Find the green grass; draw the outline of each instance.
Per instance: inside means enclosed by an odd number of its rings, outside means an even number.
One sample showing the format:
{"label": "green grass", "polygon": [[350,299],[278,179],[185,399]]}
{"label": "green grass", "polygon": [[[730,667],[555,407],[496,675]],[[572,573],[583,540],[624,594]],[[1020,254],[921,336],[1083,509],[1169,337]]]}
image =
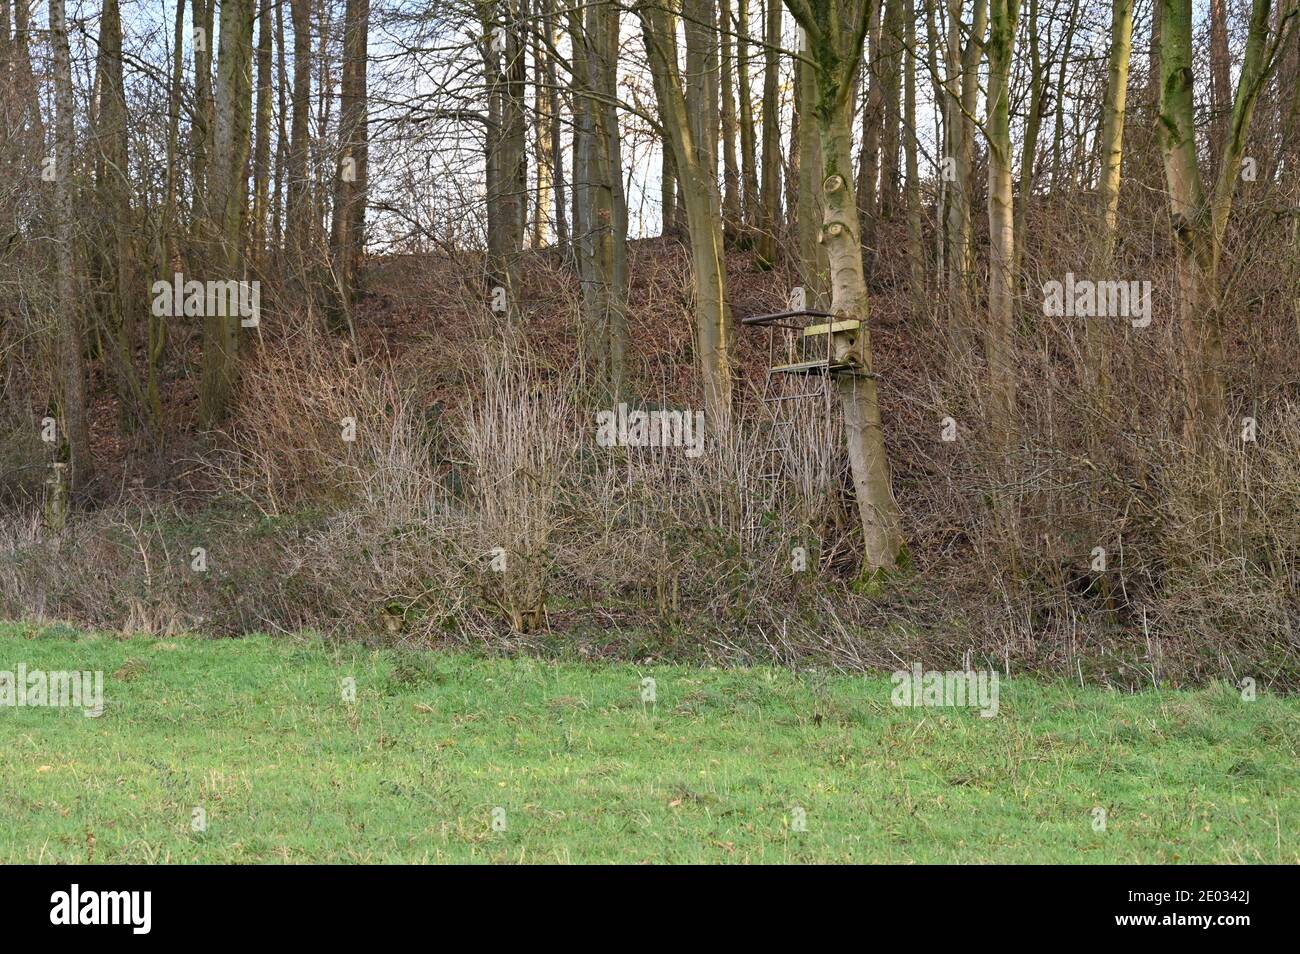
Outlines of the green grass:
{"label": "green grass", "polygon": [[[311,639],[157,640],[0,625],[0,669],[104,670],[107,705],[97,720],[70,709],[0,707],[0,862],[1071,862],[1295,862],[1300,860],[1300,702],[1263,695],[1249,703],[1228,687],[1132,695],[1024,680],[1003,681],[998,718],[952,709],[899,709],[890,705],[890,679],[782,671],[590,665],[330,646]],[[640,680],[656,679],[657,704],[642,706]],[[340,679],[356,679],[356,703],[343,702]],[[206,833],[190,828],[195,806],[207,812]],[[1106,831],[1092,828],[1095,807],[1108,810]],[[806,831],[791,830],[796,805],[806,812]],[[491,829],[496,807],[505,809],[506,831]]]}

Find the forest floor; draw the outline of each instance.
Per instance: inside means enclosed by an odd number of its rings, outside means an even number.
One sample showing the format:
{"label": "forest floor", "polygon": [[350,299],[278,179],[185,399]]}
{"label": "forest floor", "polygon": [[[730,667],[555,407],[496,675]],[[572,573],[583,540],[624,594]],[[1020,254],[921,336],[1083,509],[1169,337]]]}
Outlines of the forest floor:
{"label": "forest floor", "polygon": [[1197,691],[1149,691],[1133,694],[1025,679],[1001,681],[995,718],[967,708],[908,708],[891,705],[891,679],[807,671],[616,665],[375,648],[306,636],[227,639],[118,637],[62,627],[0,624],[0,671],[103,671],[104,707],[93,719],[79,709],[1,705],[0,863],[27,862],[1172,862],[1300,862],[1300,700],[1261,694],[1251,701],[1222,683]]}

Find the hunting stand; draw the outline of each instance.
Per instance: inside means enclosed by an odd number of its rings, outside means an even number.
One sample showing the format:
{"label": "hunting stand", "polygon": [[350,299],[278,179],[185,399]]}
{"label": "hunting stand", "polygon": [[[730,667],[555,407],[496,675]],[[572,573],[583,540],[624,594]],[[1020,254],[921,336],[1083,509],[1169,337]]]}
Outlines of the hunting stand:
{"label": "hunting stand", "polygon": [[[837,319],[834,314],[809,308],[775,313],[754,315],[741,319],[741,325],[768,329],[768,367],[762,397],[763,403],[772,407],[772,443],[765,456],[774,458],[775,470],[779,471],[783,432],[794,424],[793,416],[780,414],[782,402],[821,399],[825,424],[830,425],[834,390],[831,384],[833,377],[875,377],[862,369],[857,358],[861,322],[856,319]],[[786,378],[800,379],[801,383],[792,389],[783,383]]]}

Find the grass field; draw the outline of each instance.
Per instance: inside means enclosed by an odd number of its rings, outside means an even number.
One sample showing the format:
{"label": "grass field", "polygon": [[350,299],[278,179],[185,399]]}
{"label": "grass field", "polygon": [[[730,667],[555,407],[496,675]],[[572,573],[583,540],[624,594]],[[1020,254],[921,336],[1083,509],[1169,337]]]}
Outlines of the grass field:
{"label": "grass field", "polygon": [[[888,678],[780,671],[617,666],[336,647],[308,639],[131,639],[0,624],[0,670],[103,670],[106,706],[97,719],[70,708],[0,707],[0,862],[1295,862],[1300,859],[1300,702],[1261,695],[1249,703],[1230,687],[1131,695],[1023,680],[1002,681],[998,717],[985,720],[970,710],[895,708]],[[655,679],[655,704],[642,704],[641,680]],[[355,679],[355,703],[344,702],[341,680]],[[206,814],[206,831],[193,831],[196,807]],[[1096,807],[1106,809],[1105,830],[1096,830]]]}

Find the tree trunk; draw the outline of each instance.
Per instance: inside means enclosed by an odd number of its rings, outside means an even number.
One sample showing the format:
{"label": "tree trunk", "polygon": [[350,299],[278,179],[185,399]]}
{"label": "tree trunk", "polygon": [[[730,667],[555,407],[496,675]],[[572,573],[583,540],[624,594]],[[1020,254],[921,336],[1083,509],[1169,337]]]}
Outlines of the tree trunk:
{"label": "tree trunk", "polygon": [[829,303],[829,267],[825,247],[821,240],[824,211],[820,201],[820,184],[822,167],[821,138],[815,112],[818,96],[816,70],[807,60],[808,48],[805,32],[800,27],[800,50],[804,58],[796,63],[799,93],[796,104],[798,119],[798,171],[799,175],[797,219],[800,249],[800,272],[809,309],[824,310]]}
{"label": "tree trunk", "polygon": [[905,565],[907,559],[896,501],[893,497],[872,360],[868,325],[869,303],[861,252],[860,220],[853,185],[851,152],[853,133],[853,83],[862,58],[861,40],[868,21],[867,0],[853,0],[842,23],[839,0],[789,0],[792,13],[808,33],[810,57],[817,66],[817,120],[821,136],[823,224],[822,235],[830,267],[831,307],[837,321],[857,320],[856,330],[835,333],[833,344],[836,358],[851,361],[857,373],[836,375],[835,387],[841,401],[855,493],[864,535],[864,571],[874,585],[883,574]]}
{"label": "tree trunk", "polygon": [[311,56],[311,31],[310,0],[289,0],[294,38],[294,55],[291,129],[287,161],[286,240],[292,277],[299,290],[306,289],[308,262],[312,245],[313,217],[308,175],[310,147]]}
{"label": "tree trunk", "polygon": [[[1210,72],[1211,147],[1210,156],[1215,159],[1223,153],[1228,133],[1227,125],[1230,118],[1232,94],[1230,76],[1231,58],[1229,49],[1227,13],[1225,0],[1209,0]],[[1214,175],[1216,171],[1212,165],[1209,174]]]}
{"label": "tree trunk", "polygon": [[[247,183],[245,170],[249,155],[252,103],[253,24],[255,17],[255,0],[223,0],[220,13],[220,44],[215,102],[216,124],[212,165],[209,180],[209,206],[218,251],[209,271],[222,281],[239,281],[245,277],[243,247]],[[238,339],[241,319],[238,313],[231,315],[206,315],[204,327],[204,372],[200,393],[200,410],[203,423],[211,428],[222,421],[228,410],[238,370]]]}
{"label": "tree trunk", "polygon": [[[213,102],[212,93],[212,46],[216,39],[213,30],[216,0],[192,0],[192,39],[195,86],[194,108],[190,131],[192,154],[192,185],[193,205],[191,223],[197,229],[209,220],[207,205],[207,174],[209,158],[212,147]],[[203,247],[202,252],[205,258],[210,252]],[[201,236],[201,242],[206,243],[209,237]]]}
{"label": "tree trunk", "polygon": [[864,73],[865,106],[862,111],[862,147],[860,151],[856,191],[862,222],[863,247],[867,263],[874,263],[877,243],[876,231],[879,208],[878,186],[879,182],[884,97],[882,87],[881,32],[882,0],[870,0],[871,9],[866,66]]}
{"label": "tree trunk", "polygon": [[979,83],[979,68],[987,21],[988,0],[975,0],[970,36],[965,45],[961,44],[962,0],[949,0],[948,73],[947,111],[945,117],[948,152],[944,159],[947,165],[947,190],[946,259],[949,271],[949,291],[961,323],[970,315],[974,264],[972,246],[971,182],[975,125],[972,120]]}
{"label": "tree trunk", "polygon": [[777,252],[776,231],[778,226],[780,197],[780,176],[779,75],[779,61],[778,54],[781,38],[782,10],[779,0],[766,0],[767,8],[764,56],[765,66],[762,111],[762,202],[760,211],[758,252],[760,260],[769,265],[775,262]]}
{"label": "tree trunk", "polygon": [[73,87],[64,0],[49,0],[50,31],[53,55],[55,122],[54,162],[55,176],[54,200],[58,289],[57,349],[64,435],[70,467],[69,486],[75,490],[86,485],[93,475],[86,415],[85,377],[82,354],[81,314],[75,251],[77,247],[74,211],[73,153],[75,132]]}
{"label": "tree trunk", "polygon": [[696,346],[704,387],[705,410],[713,428],[723,430],[730,426],[732,386],[730,310],[726,293],[721,205],[715,169],[704,168],[694,140],[690,116],[705,105],[686,100],[678,60],[675,33],[671,18],[662,8],[646,4],[637,6],[663,127],[673,153],[685,209],[692,253],[696,322]]}
{"label": "tree trunk", "polygon": [[1019,278],[1026,245],[1022,238],[1027,234],[1028,211],[1033,199],[1038,166],[1038,144],[1046,95],[1046,72],[1050,65],[1045,66],[1042,59],[1039,29],[1038,0],[1028,0],[1029,25],[1026,32],[1029,42],[1029,97],[1021,149],[1019,200],[1016,211],[1015,222],[1016,235],[1022,239],[1016,243],[1015,273]]}
{"label": "tree trunk", "polygon": [[1019,0],[990,0],[990,28],[988,46],[989,71],[987,113],[989,156],[989,191],[988,202],[990,234],[989,320],[985,340],[985,350],[989,371],[989,412],[995,443],[1004,461],[1014,446],[1015,428],[1015,364],[1014,359],[1015,247],[1013,182],[1013,146],[1010,133],[1010,77],[1018,22]]}
{"label": "tree trunk", "polygon": [[345,30],[339,137],[342,149],[337,164],[332,212],[331,251],[339,311],[350,320],[352,302],[364,244],[363,236],[368,174],[367,97],[367,75],[369,0],[347,0],[345,12]]}
{"label": "tree trunk", "polygon": [[533,197],[534,208],[530,246],[537,250],[550,243],[552,230],[549,220],[552,194],[552,181],[554,158],[551,150],[553,119],[551,113],[551,98],[547,89],[547,66],[549,56],[539,36],[546,28],[547,21],[540,0],[536,0],[536,24],[532,32],[534,104],[533,136],[536,159],[535,166],[535,189]]}
{"label": "tree trunk", "polygon": [[283,0],[276,0],[274,7],[276,36],[277,106],[276,113],[277,137],[271,204],[271,220],[272,244],[275,251],[276,272],[283,278],[285,269],[285,181],[289,150],[289,137],[286,125],[288,78],[286,63],[286,46],[284,26]]}
{"label": "tree trunk", "polygon": [[[1284,46],[1286,37],[1277,36],[1270,42],[1271,0],[1253,0],[1247,40],[1215,186],[1208,200],[1199,170],[1195,132],[1191,0],[1160,0],[1160,60],[1161,72],[1160,135],[1176,249],[1186,411],[1183,434],[1189,450],[1205,446],[1207,438],[1224,427],[1226,412],[1223,344],[1218,281],[1218,267],[1255,103],[1274,65],[1275,52]],[[1281,28],[1294,32],[1295,17],[1290,17]]]}
{"label": "tree trunk", "polygon": [[[1099,186],[1101,209],[1101,246],[1099,258],[1100,276],[1110,281],[1118,235],[1118,218],[1128,77],[1133,21],[1133,0],[1112,0],[1111,47],[1109,55],[1107,88],[1103,108],[1103,126],[1100,149],[1101,171]],[[1103,412],[1108,402],[1107,359],[1101,327],[1095,318],[1087,320],[1086,329],[1087,348],[1086,385],[1094,405]]]}
{"label": "tree trunk", "polygon": [[920,179],[918,158],[919,146],[916,128],[916,82],[917,62],[916,55],[915,6],[909,1],[905,31],[905,61],[903,123],[905,166],[909,273],[913,306],[919,310],[925,301],[926,283],[926,262],[924,246]]}
{"label": "tree trunk", "polygon": [[[552,166],[551,182],[553,188],[555,229],[558,248],[563,258],[570,254],[570,231],[567,211],[568,205],[564,167],[563,143],[562,134],[564,126],[561,114],[558,80],[555,58],[548,52],[545,58],[545,74],[547,89],[549,127],[547,131],[550,138],[549,150]],[[555,14],[555,0],[544,0],[544,26],[548,39],[547,49],[554,45],[557,29]]]}
{"label": "tree trunk", "polygon": [[30,23],[29,0],[15,0],[13,7],[14,21],[13,66],[18,95],[24,106],[24,115],[29,142],[39,150],[43,147],[45,129],[41,114],[38,87],[33,73],[30,46]]}
{"label": "tree trunk", "polygon": [[760,193],[756,160],[757,151],[750,69],[749,0],[737,0],[737,58],[739,105],[739,129],[741,145],[741,164],[743,185],[742,208],[743,225],[746,230],[753,229],[759,219]]}
{"label": "tree trunk", "polygon": [[881,166],[879,211],[882,220],[888,221],[894,219],[900,198],[899,151],[902,133],[900,113],[901,74],[903,67],[902,58],[904,47],[905,17],[911,17],[910,0],[886,0],[882,37],[882,53],[881,88],[884,104],[884,119],[881,141]]}
{"label": "tree trunk", "polygon": [[731,0],[721,0],[720,13],[721,67],[721,127],[724,176],[723,210],[726,232],[730,235],[736,235],[741,223],[740,175],[737,153],[737,125],[732,47]]}
{"label": "tree trunk", "polygon": [[625,387],[626,341],[626,212],[618,210],[622,196],[616,114],[603,101],[614,94],[616,42],[618,31],[617,9],[609,5],[590,5],[585,10],[585,25],[580,10],[569,11],[573,55],[574,147],[574,189],[578,212],[575,216],[574,243],[582,289],[583,351],[588,380],[599,400],[611,403],[621,398]]}
{"label": "tree trunk", "polygon": [[257,78],[255,140],[253,164],[254,175],[251,247],[253,268],[261,276],[265,271],[268,236],[268,219],[270,171],[270,143],[273,83],[272,68],[273,7],[272,0],[260,0],[258,19]]}
{"label": "tree trunk", "polygon": [[501,288],[505,291],[507,321],[519,321],[520,263],[526,224],[527,163],[526,158],[527,127],[525,105],[527,74],[522,25],[519,21],[517,5],[511,0],[482,3],[485,63],[491,105],[487,133],[488,289]]}

